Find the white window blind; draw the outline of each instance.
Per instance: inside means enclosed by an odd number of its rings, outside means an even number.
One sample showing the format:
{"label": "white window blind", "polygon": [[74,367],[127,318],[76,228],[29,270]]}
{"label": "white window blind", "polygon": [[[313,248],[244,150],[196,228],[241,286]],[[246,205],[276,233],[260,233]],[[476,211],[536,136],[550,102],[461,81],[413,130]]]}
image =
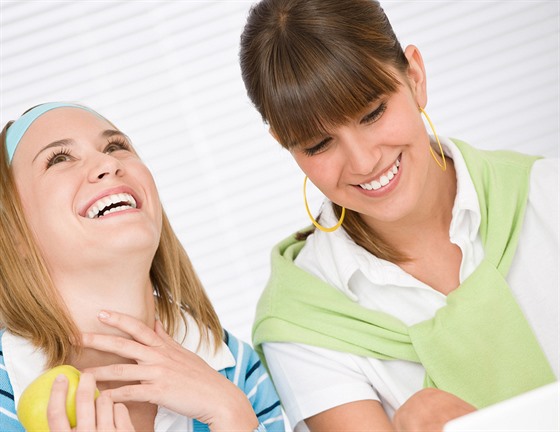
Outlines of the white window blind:
{"label": "white window blind", "polygon": [[[251,1],[4,1],[0,3],[0,118],[2,125],[37,103],[54,100],[78,101],[97,109],[128,134],[155,175],[166,210],[228,330],[249,341],[255,304],[269,274],[269,251],[274,244],[294,231],[309,224],[301,198],[302,175],[290,156],[274,142],[244,93],[237,60],[239,38]],[[421,49],[427,69],[429,96],[428,111],[440,134],[460,138],[482,148],[505,148],[558,157],[559,136],[559,3],[555,1],[381,1],[403,45],[414,43]],[[310,186],[309,195],[311,206],[317,211],[322,197]]]}

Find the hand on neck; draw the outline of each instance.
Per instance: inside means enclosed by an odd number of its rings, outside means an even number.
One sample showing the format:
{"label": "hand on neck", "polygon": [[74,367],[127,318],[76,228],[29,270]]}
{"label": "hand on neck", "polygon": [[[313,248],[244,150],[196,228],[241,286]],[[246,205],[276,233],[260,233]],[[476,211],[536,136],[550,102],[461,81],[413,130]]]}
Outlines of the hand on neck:
{"label": "hand on neck", "polygon": [[[156,315],[153,287],[150,279],[148,266],[135,266],[131,263],[121,261],[113,266],[108,266],[102,271],[98,268],[83,268],[79,271],[60,271],[53,279],[65,303],[67,308],[81,333],[93,333],[119,336],[130,340],[131,336],[102,322],[98,317],[99,311],[114,311],[126,314],[140,320],[149,327],[153,328]],[[112,354],[85,348],[80,357],[70,359],[71,363],[79,369],[97,366],[120,363],[129,363],[133,361]]]}

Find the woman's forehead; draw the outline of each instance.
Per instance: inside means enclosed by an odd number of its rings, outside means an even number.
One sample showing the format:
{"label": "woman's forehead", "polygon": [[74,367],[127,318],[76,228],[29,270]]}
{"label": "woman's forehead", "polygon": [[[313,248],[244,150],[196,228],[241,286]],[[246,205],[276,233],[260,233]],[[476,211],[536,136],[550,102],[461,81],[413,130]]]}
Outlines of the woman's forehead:
{"label": "woman's forehead", "polygon": [[33,122],[22,138],[22,142],[32,140],[39,139],[43,141],[50,139],[71,139],[90,134],[94,132],[113,128],[108,121],[89,111],[78,108],[73,108],[65,107],[52,110],[43,114]]}
{"label": "woman's forehead", "polygon": [[72,107],[61,107],[47,112],[38,117],[30,126],[28,131],[39,130],[44,133],[55,134],[53,133],[78,132],[81,130],[88,129],[102,128],[106,129],[110,124],[107,120],[88,110]]}
{"label": "woman's forehead", "polygon": [[14,154],[14,164],[18,158],[18,154],[28,154],[36,150],[53,142],[61,140],[78,140],[97,137],[105,130],[114,128],[108,121],[92,112],[83,109],[70,107],[64,107],[48,111],[34,120],[22,137]]}

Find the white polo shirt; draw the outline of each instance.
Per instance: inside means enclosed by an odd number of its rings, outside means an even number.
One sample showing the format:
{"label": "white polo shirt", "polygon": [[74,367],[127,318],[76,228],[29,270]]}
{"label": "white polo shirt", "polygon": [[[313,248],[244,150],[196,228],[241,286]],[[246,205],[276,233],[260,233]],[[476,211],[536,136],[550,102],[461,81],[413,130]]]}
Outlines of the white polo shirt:
{"label": "white polo shirt", "polygon": [[[298,431],[308,430],[303,420],[318,413],[342,404],[359,400],[379,400],[389,416],[414,393],[422,389],[425,371],[421,364],[399,360],[381,360],[344,353],[308,345],[288,343],[265,343],[264,351],[272,377],[291,425]],[[525,218],[516,253],[506,280],[533,330],[557,377],[559,373],[559,217],[558,159],[542,159],[535,162],[531,174],[528,201]],[[413,277],[394,264],[377,258],[353,242],[342,228],[332,233],[327,233],[317,230],[308,238],[306,244],[296,259],[296,265],[330,284],[364,307],[389,313],[409,326],[433,317],[438,309],[445,305],[447,297]],[[462,252],[459,281],[464,281],[481,262],[484,252],[478,232],[480,223],[480,211],[476,192],[461,153],[452,141],[440,138],[446,155],[453,159],[457,177],[457,194],[453,208],[449,233],[451,241],[459,246]],[[333,226],[337,221],[329,201],[325,201],[321,221],[325,226]]]}

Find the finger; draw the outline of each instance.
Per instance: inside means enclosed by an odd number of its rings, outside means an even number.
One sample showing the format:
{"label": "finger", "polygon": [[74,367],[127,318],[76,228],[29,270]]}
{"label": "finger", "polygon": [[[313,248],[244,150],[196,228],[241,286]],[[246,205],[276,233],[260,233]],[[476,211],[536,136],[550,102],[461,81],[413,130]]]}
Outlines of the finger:
{"label": "finger", "polygon": [[76,414],[77,422],[76,431],[90,431],[95,430],[95,424],[96,420],[95,415],[95,406],[94,402],[95,390],[95,381],[92,375],[88,373],[81,373],[76,393]]}
{"label": "finger", "polygon": [[138,342],[118,336],[110,335],[105,335],[90,333],[84,333],[82,336],[82,343],[84,347],[91,348],[101,351],[118,355],[122,357],[142,362],[154,361],[155,359],[154,352],[152,351],[146,346]]}
{"label": "finger", "polygon": [[163,325],[159,319],[155,321],[155,333],[162,339],[167,342],[170,342],[177,343],[166,331],[163,326]]}
{"label": "finger", "polygon": [[51,390],[50,397],[47,408],[47,418],[50,430],[63,432],[70,431],[70,425],[66,413],[66,401],[68,386],[68,379],[62,373],[56,377]]}
{"label": "finger", "polygon": [[160,320],[156,320],[155,325],[155,332],[158,337],[167,345],[172,347],[176,349],[183,349],[183,347],[171,336],[167,333],[163,326],[163,325]]}
{"label": "finger", "polygon": [[95,400],[96,413],[96,417],[97,429],[101,431],[113,431],[115,428],[114,421],[113,402],[109,396],[102,394]]}
{"label": "finger", "polygon": [[103,393],[108,395],[114,402],[148,402],[153,403],[158,399],[160,392],[157,387],[149,384],[133,384],[131,385],[125,385],[114,389],[106,390]]}
{"label": "finger", "polygon": [[113,365],[103,366],[85,369],[84,372],[87,372],[93,375],[96,381],[100,382],[113,381],[123,382],[142,381],[150,381],[157,377],[159,369],[157,366],[149,365],[127,364],[115,364]]}
{"label": "finger", "polygon": [[128,334],[133,337],[133,339],[147,346],[158,346],[162,345],[162,341],[156,334],[153,329],[149,327],[141,321],[128,315],[112,311],[100,311],[97,318],[103,323],[118,329]]}
{"label": "finger", "polygon": [[134,430],[130,416],[128,410],[124,404],[120,403],[115,403],[113,408],[114,412],[114,422],[115,426],[118,431],[125,431],[129,432]]}

